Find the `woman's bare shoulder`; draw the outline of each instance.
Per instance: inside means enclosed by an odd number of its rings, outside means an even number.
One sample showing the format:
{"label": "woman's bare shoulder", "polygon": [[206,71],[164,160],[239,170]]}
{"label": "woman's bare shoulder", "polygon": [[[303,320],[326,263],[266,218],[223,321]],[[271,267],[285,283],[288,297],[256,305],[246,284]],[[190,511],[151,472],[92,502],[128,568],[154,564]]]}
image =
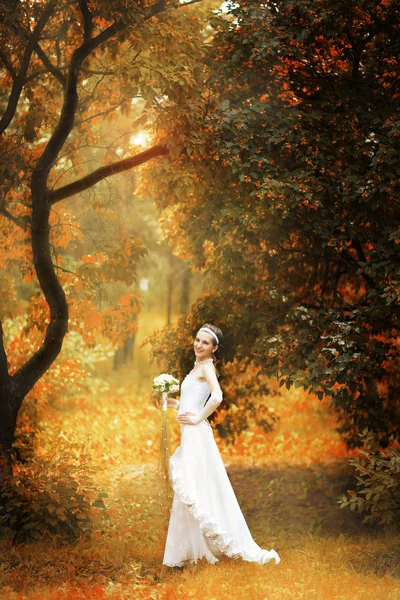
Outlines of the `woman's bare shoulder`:
{"label": "woman's bare shoulder", "polygon": [[217,378],[218,376],[218,374],[215,367],[213,363],[209,362],[203,365],[202,364],[203,375],[206,376],[208,375],[209,376],[214,374]]}

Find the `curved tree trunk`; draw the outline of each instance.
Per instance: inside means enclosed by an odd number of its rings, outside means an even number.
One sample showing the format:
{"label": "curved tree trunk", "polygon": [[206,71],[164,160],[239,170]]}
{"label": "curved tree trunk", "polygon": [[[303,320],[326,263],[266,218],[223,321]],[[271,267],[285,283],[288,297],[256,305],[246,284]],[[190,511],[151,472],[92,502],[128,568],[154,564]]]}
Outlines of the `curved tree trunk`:
{"label": "curved tree trunk", "polygon": [[[2,477],[12,475],[11,454],[13,438],[19,410],[24,398],[55,360],[60,352],[68,326],[68,308],[65,294],[54,269],[49,238],[49,217],[52,204],[91,187],[97,182],[115,173],[124,171],[141,164],[154,157],[166,155],[168,151],[165,146],[157,145],[135,156],[102,168],[74,183],[52,191],[48,187],[49,173],[73,128],[78,102],[78,80],[81,72],[80,68],[85,59],[99,47],[125,29],[127,25],[122,22],[115,22],[96,36],[92,37],[93,26],[91,13],[85,0],[79,3],[82,12],[83,30],[82,44],[73,51],[66,78],[56,67],[52,66],[52,70],[62,84],[64,95],[63,104],[58,123],[32,173],[31,180],[32,213],[30,219],[33,260],[37,277],[49,309],[50,317],[42,345],[14,375],[8,373],[7,359],[3,341],[2,329],[0,323],[0,460]],[[7,119],[0,122],[0,133],[4,132],[14,116],[29,66],[30,57],[33,51],[43,53],[38,44],[38,39],[56,4],[55,0],[50,0],[28,42],[20,72],[13,85]],[[151,10],[147,18],[151,18],[164,9],[163,2],[158,2]]]}

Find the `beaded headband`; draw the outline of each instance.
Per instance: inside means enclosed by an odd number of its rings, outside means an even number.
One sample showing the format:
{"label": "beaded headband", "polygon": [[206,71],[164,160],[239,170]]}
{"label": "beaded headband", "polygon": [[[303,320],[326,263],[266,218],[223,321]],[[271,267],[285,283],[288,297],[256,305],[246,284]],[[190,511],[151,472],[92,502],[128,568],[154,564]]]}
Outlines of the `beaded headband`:
{"label": "beaded headband", "polygon": [[211,334],[212,334],[215,339],[217,343],[218,344],[219,344],[219,340],[216,334],[210,329],[206,327],[201,327],[199,331],[206,331]]}

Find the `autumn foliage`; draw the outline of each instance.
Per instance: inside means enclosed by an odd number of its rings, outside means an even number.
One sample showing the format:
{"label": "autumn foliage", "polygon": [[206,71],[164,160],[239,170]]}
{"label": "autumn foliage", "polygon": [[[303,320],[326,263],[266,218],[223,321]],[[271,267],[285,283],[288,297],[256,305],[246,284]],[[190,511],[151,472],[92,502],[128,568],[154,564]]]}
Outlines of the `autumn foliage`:
{"label": "autumn foliage", "polygon": [[[214,290],[198,301],[191,315],[174,329],[195,331],[199,321],[214,319],[226,334],[225,360],[251,358],[263,373],[277,377],[282,385],[330,397],[339,422],[339,430],[350,447],[360,444],[358,434],[367,425],[386,447],[399,438],[399,230],[399,137],[397,108],[399,97],[399,18],[397,2],[357,2],[339,3],[329,0],[262,3],[248,0],[228,3],[229,12],[211,20],[216,33],[205,59],[204,75],[196,97],[203,114],[202,120],[184,113],[174,123],[160,112],[164,125],[160,138],[185,136],[190,147],[174,161],[174,185],[169,185],[171,163],[154,166],[150,170],[156,191],[163,188],[164,230],[179,255],[191,257],[194,268],[214,273]],[[181,351],[176,348],[176,359],[180,361]],[[191,122],[189,139],[186,120]]]}
{"label": "autumn foliage", "polygon": [[[101,342],[116,348],[136,332],[140,301],[137,282],[137,267],[146,250],[132,223],[114,226],[124,191],[114,192],[112,203],[107,200],[105,178],[126,172],[123,187],[134,190],[136,181],[127,172],[149,160],[169,155],[167,145],[154,144],[144,150],[136,145],[134,133],[146,131],[147,139],[151,139],[151,108],[159,105],[166,94],[177,104],[184,93],[185,76],[157,80],[153,75],[167,63],[177,72],[183,68],[186,46],[195,49],[200,25],[196,15],[175,2],[139,0],[135,2],[60,2],[44,0],[39,2],[2,2],[0,28],[0,99],[3,111],[0,126],[1,179],[0,184],[0,279],[2,290],[0,318],[0,444],[9,465],[17,417],[24,398],[31,394],[44,398],[59,393],[56,385],[51,391],[53,379],[80,378],[81,362],[75,356],[63,363],[61,357],[51,374],[47,373],[60,354],[66,336],[76,334],[88,349]],[[99,232],[93,232],[85,219],[80,218],[82,211],[67,199],[79,194],[81,202],[103,216],[103,236],[99,243]],[[172,37],[180,53],[172,55],[162,39]],[[131,122],[123,134],[112,128],[130,117]]]}
{"label": "autumn foliage", "polygon": [[[0,3],[0,102],[4,112],[0,122],[0,286],[0,440],[9,468],[1,471],[9,486],[1,494],[0,519],[21,565],[20,542],[53,539],[80,542],[67,582],[81,569],[91,573],[86,590],[64,590],[58,597],[102,597],[108,581],[119,580],[115,597],[149,597],[157,577],[142,582],[142,558],[158,570],[164,518],[157,499],[157,481],[148,475],[156,460],[160,418],[149,396],[133,384],[109,383],[100,374],[118,345],[137,331],[142,304],[136,271],[147,250],[133,223],[121,219],[120,206],[135,196],[155,203],[160,212],[161,237],[195,271],[208,275],[204,294],[170,327],[153,331],[146,339],[158,367],[182,378],[192,366],[192,338],[202,322],[216,322],[225,334],[217,356],[224,403],[211,419],[224,461],[237,467],[316,468],[345,460],[364,444],[360,431],[368,431],[377,453],[373,465],[388,471],[383,475],[356,458],[371,491],[387,482],[398,491],[397,449],[399,441],[399,228],[399,16],[395,1],[369,2],[227,0],[224,11],[205,15],[174,0],[72,0],[13,1]],[[248,504],[249,512],[276,487],[275,507],[285,493],[277,476],[255,495]],[[389,524],[399,507],[384,492]],[[179,429],[172,413],[169,417],[173,444],[179,444]],[[182,586],[161,586],[166,598],[179,594]],[[375,518],[380,514],[370,496],[363,505]],[[310,548],[322,563],[328,560],[316,541]],[[149,148],[138,147],[134,134],[146,134]],[[271,594],[264,582],[247,593]],[[7,574],[9,583],[23,589],[17,573]],[[313,591],[331,593],[322,577]],[[287,588],[287,572],[282,574],[277,593]],[[356,491],[347,504],[362,509]],[[337,587],[339,595],[349,582],[344,577]],[[144,475],[148,487],[137,485],[136,477]],[[297,581],[286,597],[297,597]],[[295,543],[304,548],[304,532]],[[98,585],[98,565],[105,566]],[[301,576],[311,577],[301,563]]]}

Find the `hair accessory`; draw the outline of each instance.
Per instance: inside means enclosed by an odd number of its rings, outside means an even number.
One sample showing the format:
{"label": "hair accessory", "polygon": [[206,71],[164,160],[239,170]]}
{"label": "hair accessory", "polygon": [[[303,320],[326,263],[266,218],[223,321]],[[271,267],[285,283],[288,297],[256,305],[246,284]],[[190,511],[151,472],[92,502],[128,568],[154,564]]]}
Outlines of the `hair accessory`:
{"label": "hair accessory", "polygon": [[220,343],[219,340],[219,339],[215,333],[210,329],[206,327],[201,327],[199,331],[206,331],[213,335],[218,345]]}

